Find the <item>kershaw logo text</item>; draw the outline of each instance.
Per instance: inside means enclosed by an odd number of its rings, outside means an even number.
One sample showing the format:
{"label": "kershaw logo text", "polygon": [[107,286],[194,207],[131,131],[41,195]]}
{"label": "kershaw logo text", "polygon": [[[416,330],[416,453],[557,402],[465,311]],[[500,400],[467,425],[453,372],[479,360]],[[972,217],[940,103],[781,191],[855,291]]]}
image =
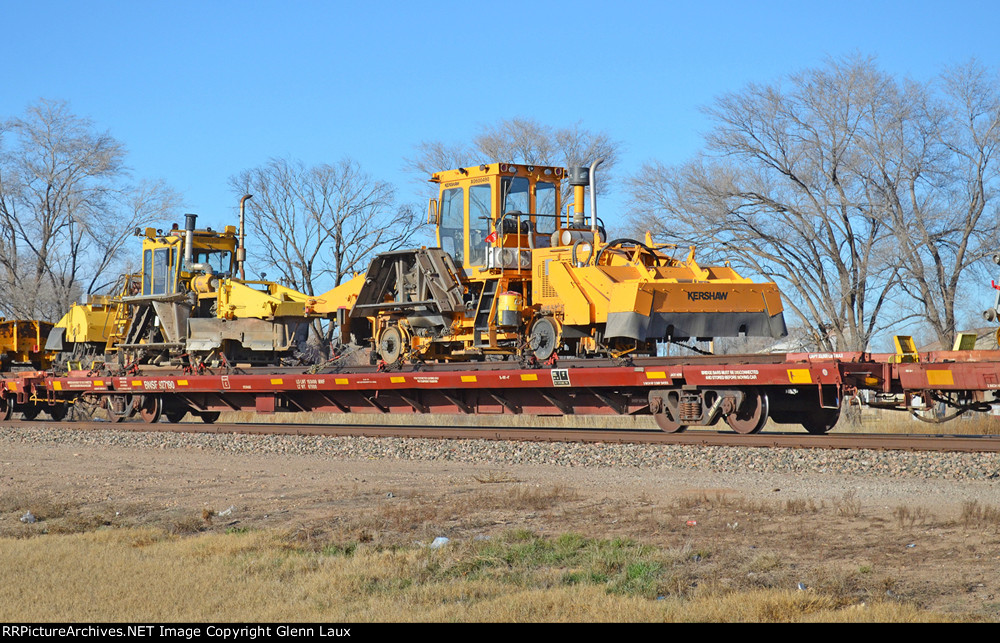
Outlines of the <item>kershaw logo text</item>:
{"label": "kershaw logo text", "polygon": [[707,300],[726,300],[729,292],[687,292],[688,301]]}

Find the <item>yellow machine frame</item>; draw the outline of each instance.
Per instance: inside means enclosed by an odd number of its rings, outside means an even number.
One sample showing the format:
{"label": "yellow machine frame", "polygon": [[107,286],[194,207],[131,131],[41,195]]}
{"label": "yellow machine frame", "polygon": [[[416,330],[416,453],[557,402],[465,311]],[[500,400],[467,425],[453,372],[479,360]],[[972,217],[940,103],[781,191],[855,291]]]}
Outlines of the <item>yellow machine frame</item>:
{"label": "yellow machine frame", "polygon": [[[774,283],[756,283],[739,275],[731,266],[701,266],[695,260],[693,246],[682,260],[672,256],[676,246],[631,239],[607,240],[604,228],[592,210],[589,223],[584,216],[584,188],[590,184],[597,162],[588,169],[496,163],[436,173],[429,179],[439,185],[439,196],[429,202],[428,220],[436,225],[438,248],[387,253],[376,258],[365,277],[324,296],[323,310],[349,309],[355,339],[370,337],[377,353],[389,363],[404,359],[476,359],[492,354],[549,357],[556,353],[619,355],[633,350],[650,352],[659,340],[745,335],[786,335],[780,296]],[[573,188],[572,202],[563,205],[562,185],[567,180]],[[358,324],[363,317],[370,330]]]}
{"label": "yellow machine frame", "polygon": [[305,340],[309,321],[323,316],[313,309],[317,299],[272,282],[240,279],[236,274],[242,274],[240,239],[235,226],[227,226],[221,231],[195,229],[195,215],[188,215],[185,230],[176,225],[166,232],[149,227],[136,233],[142,237],[142,272],[121,277],[114,296],[91,296],[88,305],[74,305],[56,326],[62,329],[53,344],[53,350],[72,351],[71,360],[83,360],[89,355],[129,352],[130,360],[171,359],[182,354],[197,354],[202,358],[220,359],[227,349],[232,351],[227,359],[272,362],[277,355],[286,354]]}

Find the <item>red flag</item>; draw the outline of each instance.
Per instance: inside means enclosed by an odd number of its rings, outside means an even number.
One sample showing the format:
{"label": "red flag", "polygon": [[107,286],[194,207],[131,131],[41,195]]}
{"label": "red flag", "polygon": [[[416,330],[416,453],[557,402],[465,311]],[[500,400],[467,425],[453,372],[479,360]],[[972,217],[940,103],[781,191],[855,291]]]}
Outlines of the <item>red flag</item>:
{"label": "red flag", "polygon": [[498,237],[496,230],[494,230],[485,238],[485,242],[488,243],[492,243],[496,241]]}

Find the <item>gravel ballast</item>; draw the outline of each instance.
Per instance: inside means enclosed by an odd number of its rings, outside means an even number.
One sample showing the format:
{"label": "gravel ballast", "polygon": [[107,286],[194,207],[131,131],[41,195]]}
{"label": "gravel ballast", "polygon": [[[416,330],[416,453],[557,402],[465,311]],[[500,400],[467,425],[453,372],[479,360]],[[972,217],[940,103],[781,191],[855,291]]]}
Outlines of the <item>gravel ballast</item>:
{"label": "gravel ballast", "polygon": [[25,428],[1,427],[0,443],[71,445],[100,447],[210,450],[223,453],[266,455],[304,455],[342,459],[450,462],[497,466],[516,465],[552,465],[564,467],[646,469],[670,468],[720,473],[821,474],[971,481],[1000,481],[1000,453],[951,453],[869,450],[846,450],[616,444],[547,443],[476,440],[448,440],[385,438],[144,432],[97,430],[81,431],[50,427]]}

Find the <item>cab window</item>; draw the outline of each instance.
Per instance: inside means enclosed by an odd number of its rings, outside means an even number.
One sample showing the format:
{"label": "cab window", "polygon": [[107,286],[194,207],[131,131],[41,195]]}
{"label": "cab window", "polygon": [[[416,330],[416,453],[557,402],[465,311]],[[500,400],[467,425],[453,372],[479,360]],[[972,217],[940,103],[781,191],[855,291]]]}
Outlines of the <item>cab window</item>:
{"label": "cab window", "polygon": [[218,250],[194,249],[193,254],[193,261],[197,264],[206,264],[210,266],[213,274],[228,274],[231,270],[232,253],[227,250]]}
{"label": "cab window", "polygon": [[501,182],[502,199],[501,208],[501,214],[513,211],[519,211],[525,213],[530,213],[529,196],[529,180],[524,177],[513,177],[511,178],[503,178]]}
{"label": "cab window", "polygon": [[441,197],[441,221],[439,229],[439,241],[442,249],[451,255],[457,265],[464,265],[464,214],[463,191],[461,187],[444,190]]}
{"label": "cab window", "polygon": [[478,266],[485,264],[487,244],[486,239],[492,231],[491,206],[492,188],[487,184],[478,184],[470,187],[469,194],[469,225],[470,233],[469,266]]}
{"label": "cab window", "polygon": [[153,271],[152,256],[152,250],[144,250],[143,255],[143,266],[142,289],[142,294],[147,295],[151,293],[152,275]]}
{"label": "cab window", "polygon": [[550,234],[556,230],[556,219],[554,215],[558,214],[556,210],[556,193],[555,184],[541,181],[536,183],[535,196],[536,205],[533,213],[540,215],[549,215],[536,217],[536,231],[541,234]]}
{"label": "cab window", "polygon": [[175,284],[174,273],[174,253],[172,248],[160,248],[144,251],[143,282],[143,295],[159,295],[173,293]]}

